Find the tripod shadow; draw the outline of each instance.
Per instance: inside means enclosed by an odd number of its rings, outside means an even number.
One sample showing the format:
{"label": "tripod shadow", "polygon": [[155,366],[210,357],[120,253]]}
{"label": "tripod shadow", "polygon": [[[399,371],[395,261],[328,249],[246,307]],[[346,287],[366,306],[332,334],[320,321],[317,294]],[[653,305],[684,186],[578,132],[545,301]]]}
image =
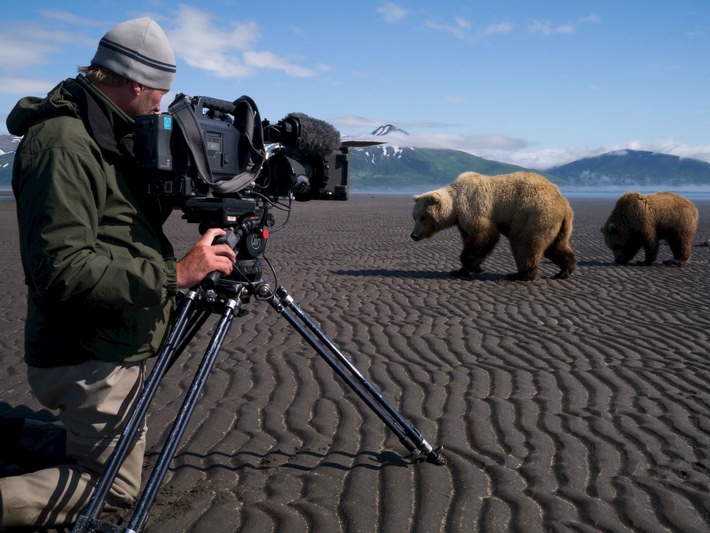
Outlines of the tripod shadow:
{"label": "tripod shadow", "polygon": [[[185,452],[175,455],[172,465],[169,470],[173,472],[184,469],[191,469],[203,472],[222,470],[237,472],[248,470],[257,471],[265,471],[276,468],[284,468],[308,472],[317,469],[329,468],[345,471],[356,469],[379,470],[390,467],[407,468],[408,464],[405,460],[394,452],[388,451],[379,453],[371,452],[362,452],[355,454],[336,451],[325,454],[309,450],[296,450],[291,453],[278,449],[264,454],[260,454],[253,452],[240,452],[236,454],[229,454],[221,452],[212,452],[208,454],[200,454],[192,452]],[[149,452],[145,455],[148,465],[158,458],[159,452]],[[333,457],[344,459],[339,461]],[[207,462],[213,464],[203,465]]]}

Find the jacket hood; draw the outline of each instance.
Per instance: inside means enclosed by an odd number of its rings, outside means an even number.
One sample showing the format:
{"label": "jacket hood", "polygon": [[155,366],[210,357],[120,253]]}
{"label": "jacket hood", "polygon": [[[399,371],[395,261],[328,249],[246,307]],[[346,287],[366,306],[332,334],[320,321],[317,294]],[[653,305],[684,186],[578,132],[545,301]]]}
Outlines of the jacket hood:
{"label": "jacket hood", "polygon": [[135,122],[122,111],[82,75],[76,78],[64,80],[48,93],[47,97],[43,98],[29,96],[21,99],[10,112],[6,121],[8,130],[11,134],[22,137],[28,132],[31,127],[54,117],[73,117],[84,121],[88,131],[103,150],[119,155],[126,155],[126,146],[130,153]]}
{"label": "jacket hood", "polygon": [[7,128],[10,133],[17,136],[24,136],[30,127],[44,120],[57,116],[78,116],[76,104],[65,84],[73,80],[67,80],[60,83],[48,93],[47,97],[41,98],[32,96],[21,98],[9,114],[6,121]]}
{"label": "jacket hood", "polygon": [[134,121],[129,117],[87,80],[84,76],[80,75],[73,79],[66,79],[51,90],[45,98],[30,96],[21,98],[9,114],[6,121],[8,132],[17,136],[24,136],[32,126],[53,117],[66,116],[86,120],[86,113],[87,101],[90,100],[89,111],[90,119],[97,116],[97,111],[104,116],[104,127],[108,127],[118,139],[132,133],[134,128]]}

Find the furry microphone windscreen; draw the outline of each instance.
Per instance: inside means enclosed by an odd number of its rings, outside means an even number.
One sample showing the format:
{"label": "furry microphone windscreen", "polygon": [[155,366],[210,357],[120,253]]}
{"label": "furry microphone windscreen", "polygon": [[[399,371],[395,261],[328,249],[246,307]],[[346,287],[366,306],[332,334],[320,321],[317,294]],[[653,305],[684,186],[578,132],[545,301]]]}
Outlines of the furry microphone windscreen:
{"label": "furry microphone windscreen", "polygon": [[341,144],[340,132],[330,124],[324,121],[313,118],[301,113],[291,113],[286,117],[296,119],[300,125],[300,134],[296,141],[296,148],[307,155],[316,155],[321,157],[325,157],[338,150]]}

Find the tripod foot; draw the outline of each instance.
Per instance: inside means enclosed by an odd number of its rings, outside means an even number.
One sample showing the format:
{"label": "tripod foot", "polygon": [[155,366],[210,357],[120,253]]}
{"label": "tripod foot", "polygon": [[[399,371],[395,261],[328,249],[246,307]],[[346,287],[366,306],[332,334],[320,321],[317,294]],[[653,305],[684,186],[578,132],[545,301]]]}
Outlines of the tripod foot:
{"label": "tripod foot", "polygon": [[413,452],[409,455],[403,459],[410,464],[425,462],[431,463],[440,466],[446,465],[445,459],[441,455],[441,451],[443,450],[443,446],[440,446],[427,453],[417,452]]}

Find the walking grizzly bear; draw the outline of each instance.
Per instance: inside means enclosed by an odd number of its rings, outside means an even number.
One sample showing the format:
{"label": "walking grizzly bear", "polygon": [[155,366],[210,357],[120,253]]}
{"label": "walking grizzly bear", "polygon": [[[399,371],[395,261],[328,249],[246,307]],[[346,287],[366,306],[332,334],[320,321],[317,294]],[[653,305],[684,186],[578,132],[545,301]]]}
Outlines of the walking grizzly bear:
{"label": "walking grizzly bear", "polygon": [[457,277],[482,272],[482,263],[491,253],[502,235],[508,237],[518,272],[506,275],[508,279],[530,281],[536,279],[542,258],[547,258],[561,269],[554,278],[567,279],[575,269],[576,257],[569,244],[572,231],[573,211],[557,186],[539,174],[528,172],[520,172],[496,176],[487,176],[472,172],[464,172],[453,182],[439,189],[414,196],[413,218],[416,223],[410,237],[416,241],[430,237],[441,230],[455,226],[459,229],[463,242],[463,250],[460,255],[461,269],[450,272]]}
{"label": "walking grizzly bear", "polygon": [[661,240],[667,240],[674,258],[663,263],[672,266],[686,266],[690,260],[693,241],[698,227],[698,211],[694,204],[682,196],[669,192],[662,192],[646,195],[636,192],[627,192],[620,197],[607,221],[601,229],[604,236],[605,244],[613,252],[615,263],[626,264],[633,259],[643,246],[645,254],[644,261],[637,264],[650,265],[656,261]]}

